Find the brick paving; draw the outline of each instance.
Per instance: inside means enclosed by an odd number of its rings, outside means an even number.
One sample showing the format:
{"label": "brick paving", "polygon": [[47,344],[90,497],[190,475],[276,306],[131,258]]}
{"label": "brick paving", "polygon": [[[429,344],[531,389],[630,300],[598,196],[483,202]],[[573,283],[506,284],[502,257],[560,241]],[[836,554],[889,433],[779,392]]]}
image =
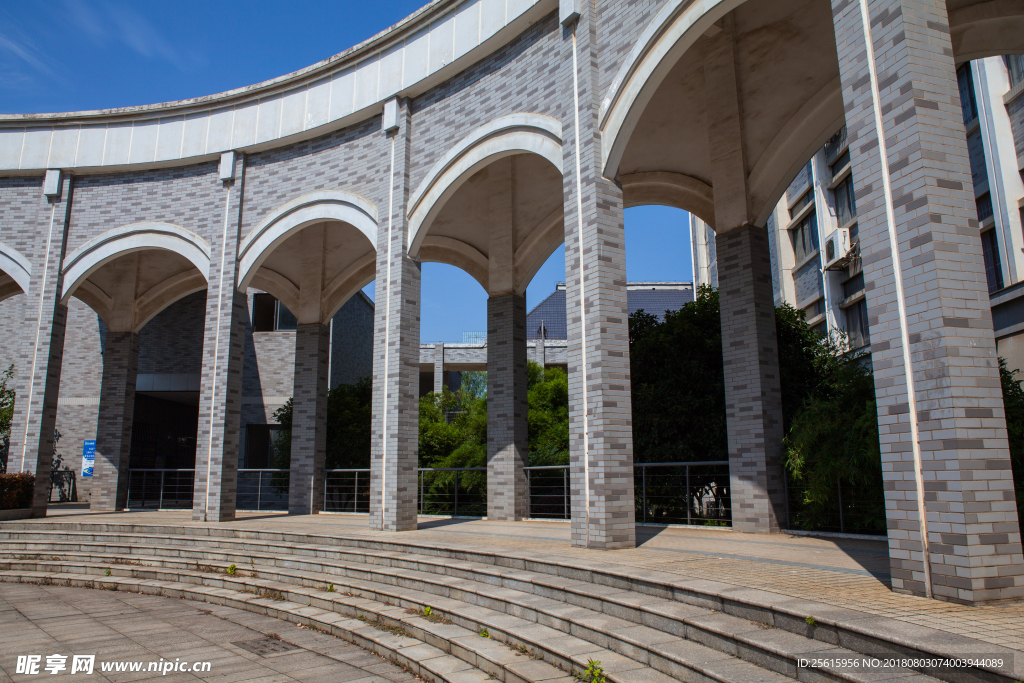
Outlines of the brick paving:
{"label": "brick paving", "polygon": [[[307,628],[233,608],[164,597],[78,588],[0,583],[0,681],[28,681],[53,675],[45,670],[47,654],[68,655],[67,668],[53,679],[82,678],[92,681],[139,681],[143,680],[231,682],[236,681],[327,683],[403,683],[419,680],[393,664],[357,646]],[[144,671],[147,663],[160,660],[211,661],[210,673],[170,673],[162,675]],[[145,661],[142,673],[100,673],[100,662]],[[39,675],[15,674],[17,655],[43,655]],[[97,655],[93,675],[70,674],[72,654]]]}
{"label": "brick paving", "polygon": [[[1024,603],[1019,602],[972,607],[891,592],[886,539],[816,537],[781,534],[746,534],[725,529],[637,526],[637,549],[604,551],[571,547],[568,522],[492,522],[483,520],[420,518],[418,531],[395,534],[368,530],[366,515],[335,515],[293,516],[240,512],[237,520],[219,526],[331,536],[378,538],[428,544],[460,545],[488,551],[534,552],[563,557],[568,566],[582,558],[614,565],[676,573],[692,579],[706,579],[842,607],[974,638],[1024,652]],[[82,509],[50,510],[49,521],[192,525],[187,512],[145,512],[91,514]]]}

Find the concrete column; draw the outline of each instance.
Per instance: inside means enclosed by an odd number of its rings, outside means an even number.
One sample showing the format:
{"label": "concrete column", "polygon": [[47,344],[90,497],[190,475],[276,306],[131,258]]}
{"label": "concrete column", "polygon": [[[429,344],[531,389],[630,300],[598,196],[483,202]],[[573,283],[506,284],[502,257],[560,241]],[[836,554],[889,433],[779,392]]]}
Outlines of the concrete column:
{"label": "concrete column", "polygon": [[[60,293],[64,282],[59,269],[64,256],[68,222],[70,218],[72,185],[71,176],[63,176],[56,184],[57,193],[47,196],[40,192],[37,211],[31,214],[36,226],[36,240],[32,247],[32,273],[24,307],[24,325],[20,340],[16,379],[17,400],[14,410],[8,456],[8,471],[35,473],[35,483],[32,504],[33,516],[44,518],[49,494],[50,476],[67,312],[67,307],[60,302]],[[47,171],[48,182],[56,171]]]}
{"label": "concrete column", "polygon": [[833,0],[834,21],[857,199],[879,423],[893,590],[971,603],[1024,596],[1024,572],[990,309],[945,1],[933,0],[905,3],[894,0],[869,0],[865,17],[860,3]]}
{"label": "concrete column", "polygon": [[330,331],[329,324],[298,324],[296,332],[295,363],[289,492],[289,514],[311,514],[319,512],[323,505],[324,469],[325,465]]}
{"label": "concrete column", "polygon": [[434,347],[434,387],[433,391],[438,394],[442,392],[446,382],[444,370],[444,343],[437,343]]}
{"label": "concrete column", "polygon": [[244,337],[247,314],[247,300],[245,294],[237,290],[237,246],[241,219],[243,156],[234,154],[232,179],[217,182],[223,183],[224,230],[211,243],[211,262],[206,308],[193,504],[193,520],[213,522],[233,520],[235,516],[236,504]]}
{"label": "concrete column", "polygon": [[139,351],[139,335],[131,331],[123,332],[108,331],[103,350],[103,371],[98,419],[94,475],[90,497],[90,509],[96,511],[122,511],[127,504],[130,452]]}
{"label": "concrete column", "polygon": [[766,229],[751,226],[745,226],[717,236],[720,303],[733,529],[762,533],[779,532],[785,521],[785,491],[782,458],[783,437],[780,384],[769,245]]}
{"label": "concrete column", "polygon": [[420,265],[408,256],[408,226],[405,199],[408,194],[409,134],[408,100],[400,100],[398,108],[399,128],[381,136],[381,164],[390,170],[383,178],[382,196],[393,198],[389,216],[383,214],[378,233],[377,255],[373,392],[373,439],[371,459],[370,529],[402,532],[416,528],[418,432],[419,353]]}
{"label": "concrete column", "polygon": [[491,296],[488,300],[487,350],[488,416],[487,480],[488,486],[488,507],[487,516],[489,520],[517,520],[529,517],[529,495],[525,470],[528,460],[527,386],[526,349],[526,307],[525,296],[513,295]]}
{"label": "concrete column", "polygon": [[563,176],[569,376],[572,545],[600,549],[631,548],[635,546],[634,487],[623,208],[621,187],[602,176],[598,120],[601,91],[598,70],[596,8],[592,3],[583,3],[579,20],[562,32],[563,42],[560,77],[563,100]]}
{"label": "concrete column", "polygon": [[709,110],[708,129],[715,203],[716,248],[719,286],[730,471],[730,486],[733,527],[741,531],[768,533],[779,531],[784,522],[785,493],[782,464],[782,412],[769,245],[766,229],[752,225],[746,186],[746,175],[734,54],[733,26],[730,15],[722,23],[722,31],[709,39],[705,55],[705,84]]}

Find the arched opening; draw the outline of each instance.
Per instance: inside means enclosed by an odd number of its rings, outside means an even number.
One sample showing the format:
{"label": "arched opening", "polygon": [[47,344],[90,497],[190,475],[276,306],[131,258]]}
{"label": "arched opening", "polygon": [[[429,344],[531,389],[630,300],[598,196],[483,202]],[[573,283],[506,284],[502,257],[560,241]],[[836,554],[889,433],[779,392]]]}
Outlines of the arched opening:
{"label": "arched opening", "polygon": [[337,190],[307,194],[283,205],[266,216],[240,243],[239,290],[246,292],[249,316],[246,330],[237,505],[240,510],[286,510],[305,513],[324,505],[330,510],[365,510],[367,478],[357,487],[337,470],[369,467],[370,452],[369,402],[371,390],[374,301],[361,290],[375,279],[377,208],[362,197]]}
{"label": "arched opening", "polygon": [[[462,457],[487,470],[460,474],[460,514],[486,514],[491,520],[528,517],[527,467],[532,454],[527,424],[530,385],[545,381],[544,367],[564,363],[565,347],[549,344],[551,353],[545,358],[546,342],[530,332],[525,296],[533,278],[563,242],[560,125],[544,116],[518,114],[500,119],[470,133],[424,175],[410,201],[410,254],[423,261],[422,334],[430,334],[432,307],[447,306],[443,292],[432,292],[432,279],[445,277],[445,269],[431,269],[432,261],[458,267],[483,287],[485,297],[472,296],[461,305],[479,311],[476,329],[449,330],[445,340],[423,339],[431,343],[421,345],[421,373],[438,422],[453,417],[453,425],[421,424],[421,439],[430,439],[433,432],[459,430],[465,444],[446,445],[442,449],[422,447],[421,458],[450,465]],[[454,504],[455,473],[423,473],[431,479],[434,505]],[[462,382],[462,391],[452,392],[452,372],[474,372],[486,371],[485,399],[480,375],[472,383]]]}

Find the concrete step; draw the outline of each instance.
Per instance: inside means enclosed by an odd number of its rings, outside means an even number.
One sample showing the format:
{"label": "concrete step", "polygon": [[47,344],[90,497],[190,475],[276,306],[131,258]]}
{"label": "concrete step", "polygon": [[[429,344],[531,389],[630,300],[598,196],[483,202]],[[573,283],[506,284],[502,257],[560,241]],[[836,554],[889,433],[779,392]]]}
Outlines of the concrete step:
{"label": "concrete step", "polygon": [[[518,639],[521,631],[542,629],[562,632],[552,637],[573,636],[664,672],[678,674],[679,667],[699,672],[713,659],[737,658],[790,678],[798,678],[797,656],[811,656],[845,659],[856,653],[737,618],[683,605],[662,605],[661,612],[682,610],[688,613],[683,621],[671,621],[679,635],[533,594],[408,570],[368,571],[366,567],[355,567],[356,576],[336,574],[337,564],[326,575],[304,560],[300,569],[285,558],[286,570],[263,565],[264,557],[252,566],[238,568],[234,581],[267,580],[282,585],[324,590],[330,580],[340,590],[388,604],[419,609],[429,604],[438,614],[477,632],[484,627],[505,641]],[[184,571],[193,581],[195,564],[187,559],[134,555],[121,556],[69,553],[60,560],[14,560],[0,565],[22,570],[98,573],[106,566],[116,573],[127,571],[136,578],[158,578],[163,573],[149,567],[167,569],[173,580],[180,580]],[[829,668],[816,671],[820,680],[867,681],[874,678]],[[535,635],[516,645],[538,648]],[[551,660],[566,668],[573,665],[553,653]],[[147,566],[122,565],[124,556]],[[893,676],[914,677],[914,671],[891,672]],[[687,634],[696,647],[682,645]],[[495,614],[511,615],[511,619],[494,619]],[[221,572],[228,563],[224,558],[217,567]],[[703,650],[708,647],[720,654],[711,655]],[[222,586],[219,576],[211,582]]]}
{"label": "concrete step", "polygon": [[[272,582],[260,582],[260,589],[244,581],[206,582],[174,581],[167,577],[145,579],[111,573],[107,576],[90,572],[0,570],[0,581],[36,583],[125,591],[202,601],[251,611],[317,629],[356,644],[392,661],[429,681],[442,681],[446,683],[474,683],[495,680],[511,683],[572,683],[575,679],[567,672],[500,643],[451,624],[435,624],[421,617],[407,614],[405,609],[364,600],[351,606],[347,613],[297,601],[305,596],[300,593],[273,593]],[[658,679],[658,683],[672,679]]]}
{"label": "concrete step", "polygon": [[[153,551],[172,556],[244,558],[239,567],[258,555],[272,557],[276,566],[307,567],[312,558],[314,571],[338,571],[330,566],[360,564],[389,570],[408,569],[487,584],[489,593],[501,587],[549,598],[697,641],[758,662],[756,656],[776,656],[779,650],[790,654],[819,651],[823,644],[870,656],[943,657],[972,651],[1003,655],[1011,663],[1013,651],[961,636],[856,611],[727,584],[591,560],[507,550],[490,550],[451,543],[443,546],[365,536],[317,535],[263,531],[238,527],[109,524],[32,521],[0,524],[0,539],[31,553],[60,548],[73,552],[76,543],[95,541],[115,552],[135,544],[154,545]],[[1019,681],[1012,663],[1003,668],[927,671],[943,681]]]}

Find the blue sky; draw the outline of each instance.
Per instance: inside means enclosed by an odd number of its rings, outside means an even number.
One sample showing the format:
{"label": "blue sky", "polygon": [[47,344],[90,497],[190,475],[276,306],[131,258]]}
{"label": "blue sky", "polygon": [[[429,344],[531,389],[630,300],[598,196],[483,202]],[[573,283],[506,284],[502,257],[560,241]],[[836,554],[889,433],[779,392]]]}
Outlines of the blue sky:
{"label": "blue sky", "polygon": [[[0,4],[0,113],[60,112],[120,107],[191,98],[237,88],[297,70],[349,48],[397,22],[420,7],[426,0],[291,2],[253,0],[243,3],[178,0],[166,3],[107,0],[56,0],[49,2],[15,2]],[[691,280],[692,272],[686,213],[663,207],[641,207],[626,210],[627,277],[631,280]],[[451,266],[431,263],[423,264],[421,338],[425,341],[461,341],[463,332],[486,329],[486,292],[467,274]],[[564,251],[559,247],[527,288],[527,306],[531,308],[553,291],[555,282],[564,281]]]}

